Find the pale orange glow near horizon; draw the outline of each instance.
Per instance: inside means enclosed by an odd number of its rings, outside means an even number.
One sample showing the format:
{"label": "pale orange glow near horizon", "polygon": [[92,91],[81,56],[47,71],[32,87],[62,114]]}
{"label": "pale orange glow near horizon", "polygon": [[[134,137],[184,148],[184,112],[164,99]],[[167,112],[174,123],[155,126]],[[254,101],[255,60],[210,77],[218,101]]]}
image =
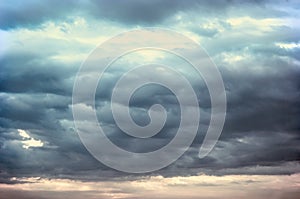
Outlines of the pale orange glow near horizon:
{"label": "pale orange glow near horizon", "polygon": [[240,175],[212,176],[204,175],[181,177],[168,177],[156,176],[127,181],[125,180],[118,181],[86,182],[76,180],[60,179],[26,178],[16,179],[25,182],[21,184],[1,184],[0,187],[1,198],[3,199],[15,197],[23,199],[24,198],[43,196],[42,198],[47,198],[51,199],[56,198],[117,198],[123,199],[138,198],[188,198],[228,198],[263,199],[267,197],[274,199],[288,198],[289,199],[296,199],[300,192],[300,174],[292,175]]}

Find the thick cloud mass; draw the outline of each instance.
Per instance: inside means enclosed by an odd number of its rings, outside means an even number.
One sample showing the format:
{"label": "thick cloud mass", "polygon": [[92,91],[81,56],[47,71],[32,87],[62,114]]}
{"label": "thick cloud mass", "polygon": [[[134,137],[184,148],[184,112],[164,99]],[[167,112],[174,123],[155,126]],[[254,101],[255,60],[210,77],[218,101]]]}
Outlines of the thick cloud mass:
{"label": "thick cloud mass", "polygon": [[[84,147],[75,131],[71,109],[74,78],[83,60],[96,45],[110,36],[136,26],[160,26],[170,28],[190,36],[205,47],[220,70],[226,87],[228,109],[225,126],[220,139],[212,152],[203,159],[198,159],[197,154],[208,126],[210,115],[210,103],[208,90],[200,76],[195,76],[189,65],[178,60],[173,56],[158,56],[158,61],[177,66],[191,82],[199,99],[201,113],[200,128],[197,136],[191,147],[181,158],[171,165],[159,171],[145,175],[161,175],[165,176],[192,175],[201,172],[211,175],[240,174],[290,174],[300,172],[300,150],[299,146],[300,114],[300,49],[299,2],[249,1],[215,1],[207,3],[203,1],[132,1],[91,1],[51,1],[35,2],[6,1],[0,5],[0,34],[1,40],[0,57],[0,182],[9,183],[21,183],[11,177],[31,177],[64,178],[87,180],[112,179],[122,177],[129,179],[137,177],[110,169],[95,160]],[[110,98],[113,87],[128,66],[145,62],[148,58],[141,53],[117,62],[113,69],[107,71],[96,93],[96,106],[98,118],[105,127],[108,137],[122,148],[136,152],[145,152],[161,148],[175,136],[179,121],[180,110],[175,96],[167,89],[157,86],[145,87],[136,92],[131,101],[131,115],[137,124],[145,125],[150,122],[146,111],[155,103],[162,103],[168,112],[168,119],[166,125],[160,133],[148,140],[135,139],[125,134],[116,126],[110,110]],[[35,146],[36,143],[42,143],[42,146]]]}
{"label": "thick cloud mass", "polygon": [[[155,0],[151,1],[141,0],[121,0],[111,1],[103,0],[73,1],[69,0],[65,1],[53,0],[47,0],[42,3],[31,0],[25,4],[21,1],[17,0],[15,1],[9,1],[5,2],[0,5],[1,12],[0,17],[0,27],[3,29],[8,29],[27,26],[28,27],[34,27],[45,21],[52,20],[59,20],[67,17],[71,14],[80,15],[86,15],[93,18],[102,19],[119,22],[132,25],[155,25],[178,13],[184,12],[211,15],[225,14],[232,8],[238,7],[240,9],[236,9],[238,15],[246,14],[240,11],[245,9],[249,6],[254,7],[253,11],[256,17],[280,14],[285,16],[285,12],[271,10],[267,13],[263,11],[265,9],[266,1],[239,1],[217,0],[211,1],[191,0],[188,2],[177,0],[170,1],[164,0]],[[205,34],[210,34],[209,31],[205,30]],[[250,14],[253,10],[249,10]]]}

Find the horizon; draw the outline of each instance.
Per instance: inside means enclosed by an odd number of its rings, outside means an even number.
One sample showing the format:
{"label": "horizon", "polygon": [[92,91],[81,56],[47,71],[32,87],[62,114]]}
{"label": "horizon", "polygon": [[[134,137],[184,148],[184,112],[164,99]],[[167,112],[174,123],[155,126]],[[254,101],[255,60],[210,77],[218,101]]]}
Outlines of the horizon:
{"label": "horizon", "polygon": [[56,1],[46,0],[41,2],[12,0],[0,2],[0,199],[14,198],[25,199],[43,198],[47,199],[70,198],[169,199],[184,198],[188,199],[201,198],[211,199],[228,198],[263,199],[267,197],[275,199],[297,199],[300,194],[300,125],[300,2],[294,1],[185,1],[176,0],[137,1],[133,0],[115,1]]}

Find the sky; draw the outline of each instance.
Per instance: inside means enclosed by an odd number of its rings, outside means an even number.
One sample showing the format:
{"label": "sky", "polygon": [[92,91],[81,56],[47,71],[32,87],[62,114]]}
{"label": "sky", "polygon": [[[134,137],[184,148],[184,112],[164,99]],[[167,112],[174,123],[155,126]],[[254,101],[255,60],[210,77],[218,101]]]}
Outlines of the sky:
{"label": "sky", "polygon": [[[143,198],[185,198],[189,199],[198,198],[218,199],[223,198],[280,198],[296,199],[300,192],[300,23],[300,1],[285,0],[266,1],[262,0],[244,1],[233,0],[207,1],[194,0],[184,1],[155,0],[151,1],[123,0],[110,1],[80,0],[69,1],[49,0],[42,1],[30,0],[26,1],[12,0],[0,2],[0,198],[43,198],[47,199],[64,198],[120,198],[124,199]],[[198,132],[192,144],[179,159],[166,167],[156,171],[138,174],[122,172],[111,168],[98,161],[85,147],[81,141],[74,123],[72,112],[72,94],[76,75],[81,65],[96,47],[114,36],[132,30],[137,30],[151,27],[161,28],[175,31],[191,39],[203,47],[217,67],[223,79],[227,101],[226,119],[221,136],[211,152],[205,158],[199,159],[198,152],[207,131],[211,114],[211,102],[208,90],[202,77],[196,74],[189,64],[175,55],[167,52],[150,49],[136,51],[121,57],[106,71],[98,85],[95,97],[95,106],[97,117],[111,141],[122,148],[135,153],[143,153],[159,149],[170,142],[174,138],[180,122],[181,111],[174,93],[162,86],[150,85],[137,90],[130,100],[130,113],[134,121],[139,125],[147,125],[150,120],[147,112],[154,103],[161,103],[166,109],[167,120],[160,132],[151,138],[144,139],[134,138],[124,133],[115,123],[110,105],[112,91],[117,81],[125,71],[137,65],[157,62],[174,67],[189,80],[199,101],[200,118]],[[120,89],[125,92],[132,82],[128,81]],[[160,75],[164,78],[169,74],[157,67]],[[169,78],[177,87],[182,86],[173,78]],[[192,53],[193,59],[197,60],[202,58]],[[134,77],[143,80],[144,76]],[[87,80],[86,89],[90,87]]]}

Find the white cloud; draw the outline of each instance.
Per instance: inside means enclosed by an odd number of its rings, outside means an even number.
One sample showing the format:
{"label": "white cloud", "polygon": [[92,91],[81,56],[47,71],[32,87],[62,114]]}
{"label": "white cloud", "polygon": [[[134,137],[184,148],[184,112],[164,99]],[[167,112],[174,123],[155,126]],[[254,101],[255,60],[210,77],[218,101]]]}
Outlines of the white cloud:
{"label": "white cloud", "polygon": [[26,133],[27,132],[21,129],[18,129],[18,131],[21,137],[26,138],[30,138],[30,136]]}
{"label": "white cloud", "polygon": [[40,140],[35,139],[29,136],[29,135],[25,130],[19,129],[18,130],[19,134],[24,140],[21,141],[23,145],[22,146],[23,148],[28,149],[31,147],[40,147],[44,146],[44,143]]}
{"label": "white cloud", "polygon": [[279,46],[280,48],[289,49],[300,48],[300,43],[276,43],[276,46]]}

